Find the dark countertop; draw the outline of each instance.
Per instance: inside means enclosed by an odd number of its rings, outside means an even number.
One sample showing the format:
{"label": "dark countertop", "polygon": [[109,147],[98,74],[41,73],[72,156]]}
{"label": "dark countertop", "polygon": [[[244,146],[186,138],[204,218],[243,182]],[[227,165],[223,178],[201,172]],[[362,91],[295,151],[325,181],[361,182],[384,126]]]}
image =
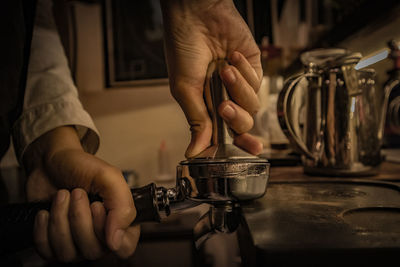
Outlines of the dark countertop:
{"label": "dark countertop", "polygon": [[381,165],[379,175],[370,177],[350,178],[324,177],[310,176],[303,174],[302,167],[272,167],[270,181],[266,196],[250,204],[242,205],[242,211],[244,226],[239,229],[239,242],[242,254],[244,266],[284,265],[333,265],[342,264],[370,265],[379,264],[397,258],[400,252],[400,183],[400,164],[386,162]]}
{"label": "dark countertop", "polygon": [[[321,177],[304,175],[301,166],[281,167],[272,167],[270,182],[265,196],[253,202],[242,205],[242,224],[237,232],[241,254],[242,266],[338,265],[352,264],[357,265],[381,265],[385,262],[397,258],[400,252],[400,164],[384,162],[381,166],[379,176],[353,178]],[[160,224],[151,224],[142,225],[142,236],[138,249],[132,258],[122,261],[111,256],[96,262],[91,262],[90,266],[107,266],[111,263],[116,266],[133,266],[144,263],[149,266],[163,262],[176,263],[177,255],[181,255],[178,262],[191,265],[198,252],[193,251],[192,236],[192,229],[201,213],[194,210],[172,216]],[[25,262],[35,262],[40,266],[39,260],[31,252],[21,256]],[[2,170],[3,175],[9,176],[10,172],[18,176],[16,170]],[[14,196],[9,195],[7,200],[15,200],[23,194],[17,190],[18,194]],[[14,185],[20,189],[21,180]],[[10,186],[5,180],[5,185],[9,190]],[[154,257],[152,253],[156,253],[161,257]]]}

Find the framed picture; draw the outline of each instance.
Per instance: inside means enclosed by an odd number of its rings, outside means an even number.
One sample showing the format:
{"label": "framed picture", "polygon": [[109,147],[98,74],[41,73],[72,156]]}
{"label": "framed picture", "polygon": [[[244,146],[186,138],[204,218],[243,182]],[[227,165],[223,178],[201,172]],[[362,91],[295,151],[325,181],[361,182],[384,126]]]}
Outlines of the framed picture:
{"label": "framed picture", "polygon": [[134,1],[130,0],[104,0],[105,22],[106,56],[107,87],[111,88],[121,86],[164,84],[168,83],[168,77],[163,48],[163,36],[162,15],[159,0]]}

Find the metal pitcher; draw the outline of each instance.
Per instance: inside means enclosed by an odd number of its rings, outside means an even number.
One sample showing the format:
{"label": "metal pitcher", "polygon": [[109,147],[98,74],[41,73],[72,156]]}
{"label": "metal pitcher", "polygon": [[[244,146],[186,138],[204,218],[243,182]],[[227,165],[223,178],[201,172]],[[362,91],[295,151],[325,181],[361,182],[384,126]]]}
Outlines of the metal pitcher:
{"label": "metal pitcher", "polygon": [[387,94],[383,94],[381,98],[377,97],[375,85],[375,71],[370,69],[361,71],[354,68],[361,57],[361,53],[352,53],[343,49],[318,49],[301,54],[301,60],[305,67],[305,72],[286,81],[278,100],[278,116],[280,125],[293,146],[303,155],[304,172],[309,174],[335,176],[354,176],[373,175],[377,173],[376,167],[381,163],[382,159],[380,152],[382,141],[384,123],[386,114]]}

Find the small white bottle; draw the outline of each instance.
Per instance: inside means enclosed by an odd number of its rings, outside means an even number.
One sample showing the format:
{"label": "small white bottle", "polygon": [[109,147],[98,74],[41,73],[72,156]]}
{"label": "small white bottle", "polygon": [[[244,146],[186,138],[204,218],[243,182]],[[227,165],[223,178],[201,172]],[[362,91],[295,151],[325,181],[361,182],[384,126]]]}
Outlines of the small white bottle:
{"label": "small white bottle", "polygon": [[164,140],[163,139],[158,150],[158,172],[156,176],[155,181],[157,185],[161,185],[164,186],[173,182],[175,182],[176,179],[174,175],[171,167],[170,158],[169,152],[167,148],[166,141]]}

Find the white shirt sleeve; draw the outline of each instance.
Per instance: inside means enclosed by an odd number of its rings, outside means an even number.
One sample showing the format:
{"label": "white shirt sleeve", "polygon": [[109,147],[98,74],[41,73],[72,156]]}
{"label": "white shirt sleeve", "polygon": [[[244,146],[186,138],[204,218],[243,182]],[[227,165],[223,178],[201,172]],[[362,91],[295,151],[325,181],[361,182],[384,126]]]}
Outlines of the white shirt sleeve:
{"label": "white shirt sleeve", "polygon": [[17,157],[20,162],[27,147],[40,136],[49,131],[60,126],[71,125],[77,129],[82,145],[86,151],[93,154],[97,151],[99,144],[99,134],[90,116],[83,108],[79,98],[77,89],[72,79],[65,54],[60,39],[53,16],[51,0],[39,0],[37,3],[35,22],[31,46],[31,51],[28,69],[27,81],[22,114],[13,127],[13,139],[15,150]]}

